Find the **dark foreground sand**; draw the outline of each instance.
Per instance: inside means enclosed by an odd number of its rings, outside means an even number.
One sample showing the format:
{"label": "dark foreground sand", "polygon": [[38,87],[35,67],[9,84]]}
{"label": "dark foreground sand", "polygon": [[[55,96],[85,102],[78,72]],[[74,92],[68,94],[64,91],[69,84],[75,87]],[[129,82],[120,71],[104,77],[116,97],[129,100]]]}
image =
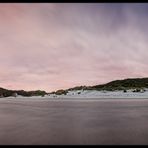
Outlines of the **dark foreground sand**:
{"label": "dark foreground sand", "polygon": [[47,101],[47,99],[39,101],[39,99],[35,100],[36,99],[28,99],[22,100],[16,99],[0,99],[0,144],[21,144],[25,145],[32,144],[54,144],[58,145],[69,144],[75,145],[76,144],[148,144],[148,99],[108,99],[96,101],[55,101]]}

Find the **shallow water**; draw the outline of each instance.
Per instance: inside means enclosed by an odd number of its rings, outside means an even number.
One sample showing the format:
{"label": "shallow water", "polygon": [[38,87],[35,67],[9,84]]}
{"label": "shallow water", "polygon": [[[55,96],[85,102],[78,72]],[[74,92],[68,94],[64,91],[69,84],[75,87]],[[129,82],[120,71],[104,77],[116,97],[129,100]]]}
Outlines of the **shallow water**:
{"label": "shallow water", "polygon": [[148,99],[86,99],[88,100],[83,99],[79,100],[71,99],[33,99],[29,98],[23,99],[16,98],[12,99],[8,98],[0,98],[0,144],[21,144],[25,145],[32,144],[54,144],[58,145],[73,144],[71,145],[80,144],[121,144],[119,145],[128,144],[148,144]]}

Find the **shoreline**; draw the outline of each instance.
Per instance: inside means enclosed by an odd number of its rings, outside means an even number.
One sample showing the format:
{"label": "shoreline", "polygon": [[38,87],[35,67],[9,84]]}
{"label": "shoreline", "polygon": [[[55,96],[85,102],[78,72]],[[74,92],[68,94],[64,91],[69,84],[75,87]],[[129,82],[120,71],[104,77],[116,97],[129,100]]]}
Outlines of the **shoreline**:
{"label": "shoreline", "polygon": [[0,98],[0,101],[6,101],[4,100],[8,101],[6,100],[11,101],[52,101],[50,102],[54,101],[52,102],[56,101],[54,102],[58,101],[56,102],[61,101],[61,102],[66,101],[74,101],[72,102],[76,101],[80,101],[84,102],[82,101],[86,102],[84,101],[88,102],[86,101],[90,102],[93,101],[91,102],[96,101],[137,101],[146,100],[147,102],[148,98],[148,97],[146,98],[147,97],[143,98],[145,97],[141,98],[114,98],[116,97],[105,98],[101,97],[103,98],[92,98],[94,97],[88,98],[69,98],[71,97],[67,98],[49,98],[45,97],[47,98],[41,97],[36,98],[34,97],[15,97],[17,98],[11,97],[7,97],[5,98]]}

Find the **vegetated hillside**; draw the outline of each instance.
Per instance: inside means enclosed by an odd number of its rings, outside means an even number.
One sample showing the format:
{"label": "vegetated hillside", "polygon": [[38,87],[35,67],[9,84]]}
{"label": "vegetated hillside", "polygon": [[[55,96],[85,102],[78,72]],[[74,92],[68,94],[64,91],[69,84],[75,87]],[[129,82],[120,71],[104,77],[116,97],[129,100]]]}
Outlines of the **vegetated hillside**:
{"label": "vegetated hillside", "polygon": [[47,94],[53,94],[60,95],[65,94],[65,95],[69,92],[67,91],[80,90],[106,90],[110,91],[117,90],[122,90],[135,89],[148,88],[148,78],[129,78],[131,79],[118,80],[112,81],[108,83],[100,85],[90,86],[79,86],[71,88],[64,90],[58,90],[54,92],[48,93],[47,93],[44,91],[39,90],[33,91],[16,90],[10,90],[2,88],[0,88],[0,96],[3,97],[15,96],[15,93],[17,93],[17,95],[26,96],[43,96]]}
{"label": "vegetated hillside", "polygon": [[53,93],[59,95],[63,94],[67,94],[68,91],[79,90],[106,90],[110,91],[117,90],[124,90],[133,89],[148,88],[148,78],[127,78],[129,79],[119,80],[112,81],[110,82],[105,84],[92,86],[79,86],[71,88],[64,90],[59,90],[51,93]]}
{"label": "vegetated hillside", "polygon": [[92,86],[91,89],[102,90],[121,90],[128,89],[143,88],[148,88],[148,78],[135,78],[131,79],[133,78],[129,79],[119,80],[112,81],[103,85],[100,85]]}
{"label": "vegetated hillside", "polygon": [[29,96],[27,97],[32,96],[45,96],[43,95],[48,94],[44,91],[38,90],[34,91],[30,91],[18,90],[10,90],[2,88],[0,88],[0,96],[3,97],[15,96],[15,94],[23,96]]}

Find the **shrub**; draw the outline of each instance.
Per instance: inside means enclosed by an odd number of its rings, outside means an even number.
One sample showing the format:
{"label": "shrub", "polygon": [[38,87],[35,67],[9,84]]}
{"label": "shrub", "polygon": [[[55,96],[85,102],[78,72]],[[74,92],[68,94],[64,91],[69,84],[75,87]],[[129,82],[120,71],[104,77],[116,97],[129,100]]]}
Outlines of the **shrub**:
{"label": "shrub", "polygon": [[141,90],[137,88],[138,89],[136,89],[132,92],[140,92]]}
{"label": "shrub", "polygon": [[69,92],[65,90],[63,90],[62,89],[55,92],[56,95],[60,95],[64,94],[65,95]]}
{"label": "shrub", "polygon": [[122,91],[125,93],[128,91],[126,90]]}

